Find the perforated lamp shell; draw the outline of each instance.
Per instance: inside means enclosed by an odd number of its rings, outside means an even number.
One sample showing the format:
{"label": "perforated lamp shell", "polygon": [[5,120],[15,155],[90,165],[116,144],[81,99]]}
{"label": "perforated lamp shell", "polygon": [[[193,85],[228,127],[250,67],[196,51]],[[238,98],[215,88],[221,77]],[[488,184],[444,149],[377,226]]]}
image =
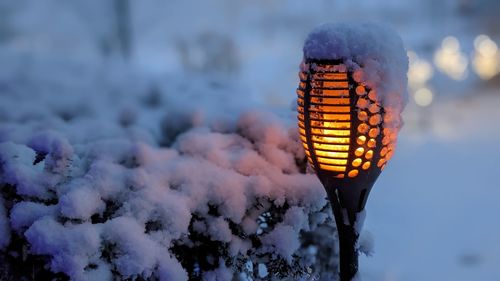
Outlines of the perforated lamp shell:
{"label": "perforated lamp shell", "polygon": [[386,128],[384,120],[388,117],[374,90],[354,80],[352,73],[346,70],[341,61],[307,59],[302,62],[299,74],[300,82],[297,90],[298,100],[298,121],[300,137],[309,162],[317,174],[329,194],[336,192],[340,201],[340,205],[353,213],[361,211],[364,207],[369,193],[375,181],[393,154],[397,133],[394,129]]}

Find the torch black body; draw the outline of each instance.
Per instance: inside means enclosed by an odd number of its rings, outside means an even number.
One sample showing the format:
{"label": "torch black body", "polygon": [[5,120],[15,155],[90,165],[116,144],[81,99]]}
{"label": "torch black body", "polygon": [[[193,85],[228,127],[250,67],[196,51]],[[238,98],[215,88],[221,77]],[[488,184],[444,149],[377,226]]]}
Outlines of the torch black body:
{"label": "torch black body", "polygon": [[359,235],[358,214],[363,211],[370,191],[389,157],[386,152],[390,150],[390,130],[384,130],[384,109],[376,98],[376,92],[353,80],[353,73],[342,67],[343,60],[321,60],[305,59],[301,67],[300,80],[298,91],[298,116],[301,139],[310,163],[327,192],[336,221],[339,239],[340,271],[340,281],[351,281],[358,271],[358,257],[357,242]]}

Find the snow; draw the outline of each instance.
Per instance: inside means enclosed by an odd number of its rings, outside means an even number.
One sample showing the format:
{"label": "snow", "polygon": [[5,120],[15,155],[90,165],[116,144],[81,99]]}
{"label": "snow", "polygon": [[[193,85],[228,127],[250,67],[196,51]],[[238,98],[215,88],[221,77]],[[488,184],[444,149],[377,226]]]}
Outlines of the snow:
{"label": "snow", "polygon": [[387,127],[398,129],[403,125],[400,116],[408,100],[407,87],[408,58],[402,40],[393,29],[386,25],[370,22],[365,23],[330,23],[324,24],[312,30],[305,41],[303,49],[304,59],[316,59],[341,60],[348,70],[353,73],[353,79],[377,93],[376,97],[387,112],[388,120],[384,123]]}
{"label": "snow", "polygon": [[[300,233],[309,232],[332,215],[323,211],[327,203],[324,191],[315,175],[301,173],[297,164],[304,156],[293,119],[294,112],[288,108],[275,111],[234,98],[235,85],[230,84],[223,90],[210,88],[203,77],[190,78],[191,87],[185,87],[186,75],[155,82],[161,104],[153,107],[145,99],[151,86],[142,75],[132,70],[120,70],[94,77],[100,66],[77,63],[79,70],[79,84],[59,82],[58,76],[48,77],[36,68],[27,68],[21,75],[5,71],[0,81],[15,81],[22,75],[27,81],[23,84],[12,83],[0,97],[5,116],[0,126],[1,183],[11,185],[16,199],[10,199],[4,213],[3,203],[0,215],[3,248],[8,247],[10,228],[29,243],[30,254],[47,256],[50,271],[66,273],[73,280],[109,280],[112,275],[127,278],[146,278],[157,277],[163,280],[187,280],[190,273],[181,262],[176,245],[195,247],[200,241],[191,241],[189,235],[195,232],[213,242],[222,243],[227,254],[211,259],[216,265],[213,269],[200,272],[206,280],[230,280],[237,268],[225,264],[236,263],[236,259],[267,255],[270,260],[282,259],[291,265],[300,254]],[[261,228],[257,219],[270,207],[285,209],[280,223]],[[201,89],[228,103],[210,98],[199,102],[196,98]],[[6,106],[21,98],[30,98],[13,112]],[[53,70],[66,74],[73,66],[69,64]],[[262,241],[262,246],[256,248],[249,236]],[[171,95],[170,88],[176,88],[181,95]],[[74,98],[59,98],[64,92]],[[121,85],[128,80],[134,81],[133,85]],[[124,112],[133,112],[133,116],[123,117]],[[242,229],[243,233],[235,233],[235,226]],[[52,61],[39,63],[49,67]],[[45,88],[57,88],[56,94]],[[27,89],[38,92],[33,97]]]}

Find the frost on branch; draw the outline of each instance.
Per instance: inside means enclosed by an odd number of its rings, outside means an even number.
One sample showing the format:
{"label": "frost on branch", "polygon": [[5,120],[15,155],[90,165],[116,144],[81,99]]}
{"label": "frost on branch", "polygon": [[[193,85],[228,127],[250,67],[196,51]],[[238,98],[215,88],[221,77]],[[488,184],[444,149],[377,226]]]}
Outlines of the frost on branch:
{"label": "frost on branch", "polygon": [[[261,278],[272,280],[298,280],[319,274],[326,281],[335,278],[337,265],[333,222],[323,189],[314,175],[305,173],[304,156],[299,144],[294,112],[278,111],[274,114],[262,109],[249,110],[240,89],[230,84],[215,89],[200,77],[191,77],[186,83],[183,77],[171,77],[152,86],[136,74],[116,70],[112,79],[92,69],[78,68],[79,84],[61,82],[28,69],[3,75],[0,79],[9,85],[0,96],[0,108],[4,121],[0,125],[0,242],[1,255],[0,279],[13,280],[34,276],[51,280],[106,280],[119,279],[142,280],[257,280]],[[154,105],[144,102],[152,87],[160,97]],[[26,83],[21,87],[9,81],[16,81],[16,73],[22,73]],[[71,75],[71,70],[57,65],[52,71]],[[71,119],[61,115],[61,109],[70,113]],[[124,122],[124,111],[134,115]],[[31,101],[20,104],[16,101],[23,98]],[[52,68],[49,63],[41,69]]]}

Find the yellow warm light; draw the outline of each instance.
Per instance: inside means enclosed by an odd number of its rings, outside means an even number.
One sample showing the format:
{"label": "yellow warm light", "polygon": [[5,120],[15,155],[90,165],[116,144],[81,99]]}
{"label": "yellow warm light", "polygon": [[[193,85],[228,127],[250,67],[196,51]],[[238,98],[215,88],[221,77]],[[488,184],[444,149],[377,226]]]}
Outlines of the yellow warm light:
{"label": "yellow warm light", "polygon": [[339,152],[329,151],[315,150],[315,152],[316,156],[320,156],[332,158],[348,158],[348,153],[346,152]]}
{"label": "yellow warm light", "polygon": [[348,88],[348,81],[312,81],[313,87],[322,88],[338,88],[336,89]]}
{"label": "yellow warm light", "polygon": [[364,148],[360,147],[355,150],[355,155],[358,156],[362,156],[364,152]]}
{"label": "yellow warm light", "polygon": [[361,137],[360,135],[357,139],[357,143],[360,145],[363,145],[366,141],[366,136],[361,135]]}
{"label": "yellow warm light", "polygon": [[[345,106],[334,106],[316,105],[312,104],[309,109],[312,111],[324,112],[335,113],[347,113],[351,110],[347,110]],[[343,103],[344,104],[349,104],[349,103],[348,99],[347,102]],[[344,100],[346,99],[341,99]]]}
{"label": "yellow warm light", "polygon": [[[367,171],[376,164],[384,164],[390,155],[393,130],[384,131],[384,136],[379,138],[387,113],[381,106],[375,90],[369,88],[365,85],[356,83],[350,87],[347,73],[329,72],[327,69],[311,73],[301,72],[300,77],[304,84],[299,85],[297,92],[298,116],[298,123],[301,142],[306,150],[308,161],[316,171],[330,172],[326,175],[337,178],[354,178],[360,176],[372,176]],[[380,155],[380,149],[384,149],[385,157]],[[383,147],[377,149],[377,145],[382,146],[382,142],[387,142]]]}
{"label": "yellow warm light", "polygon": [[314,143],[313,146],[317,149],[329,150],[338,151],[348,151],[349,149],[349,145],[338,145],[319,143]]}
{"label": "yellow warm light", "polygon": [[326,127],[334,129],[350,129],[350,123],[348,122],[338,122],[332,121],[334,122],[326,121],[318,121],[312,120],[311,122],[311,126],[316,127]]}
{"label": "yellow warm light", "polygon": [[373,150],[370,150],[366,152],[365,157],[365,158],[369,160],[372,159],[373,155]]}
{"label": "yellow warm light", "polygon": [[312,141],[315,142],[323,142],[330,143],[345,144],[349,144],[350,141],[349,138],[330,137],[326,137],[322,136],[312,135]]}
{"label": "yellow warm light", "polygon": [[364,164],[363,162],[362,169],[366,170],[369,169],[370,165],[371,165],[370,162],[365,162]]}
{"label": "yellow warm light", "polygon": [[311,95],[313,96],[320,97],[349,97],[349,90],[347,89],[328,89],[320,90],[314,89],[311,91]]}
{"label": "yellow warm light", "polygon": [[333,159],[327,158],[317,157],[317,161],[320,163],[326,164],[339,165],[346,165],[347,163],[347,159]]}
{"label": "yellow warm light", "polygon": [[317,134],[333,136],[348,136],[350,135],[350,131],[348,130],[336,130],[324,129],[312,128],[311,130],[312,134]]}
{"label": "yellow warm light", "polygon": [[359,171],[357,170],[351,170],[348,174],[348,176],[352,178],[352,177],[356,177],[358,175]]}
{"label": "yellow warm light", "polygon": [[361,164],[362,163],[362,159],[360,158],[355,158],[357,159],[353,160],[352,165],[354,167],[359,167]]}
{"label": "yellow warm light", "polygon": [[329,171],[339,172],[343,172],[347,169],[346,168],[345,166],[335,166],[323,164],[319,163],[320,169],[328,170]]}

